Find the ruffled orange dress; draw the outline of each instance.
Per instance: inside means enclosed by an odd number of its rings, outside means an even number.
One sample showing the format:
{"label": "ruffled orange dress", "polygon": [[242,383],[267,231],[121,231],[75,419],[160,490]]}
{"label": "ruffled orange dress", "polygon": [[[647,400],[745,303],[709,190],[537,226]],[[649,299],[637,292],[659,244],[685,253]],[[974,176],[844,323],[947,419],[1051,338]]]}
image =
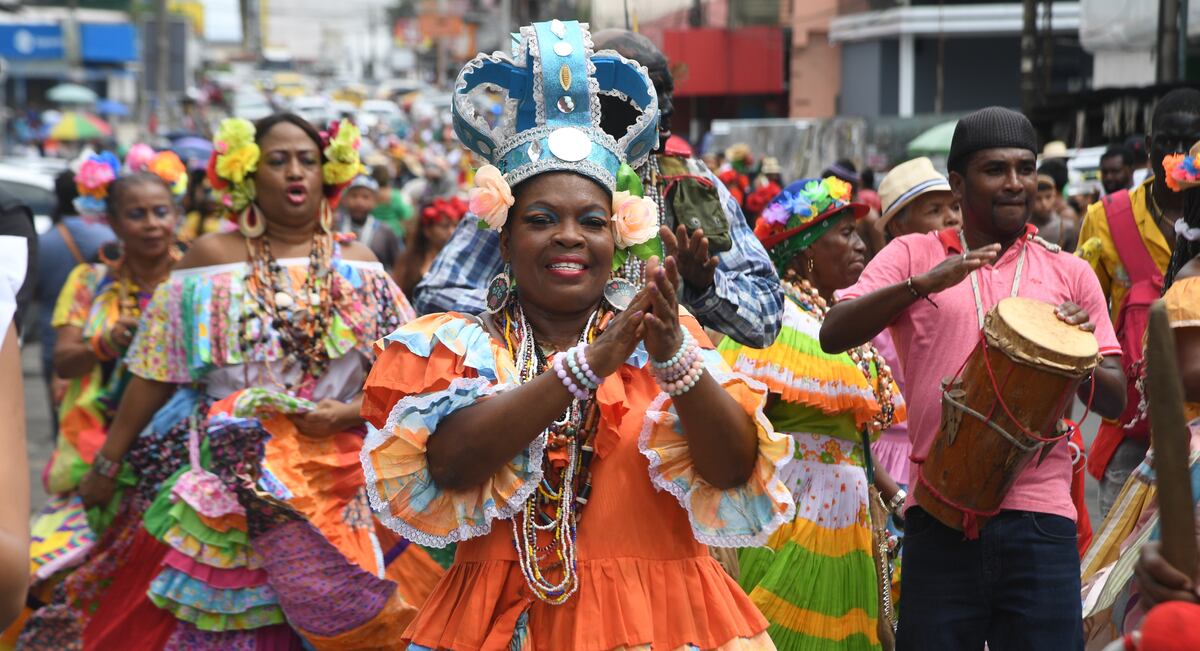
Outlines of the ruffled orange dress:
{"label": "ruffled orange dress", "polygon": [[585,651],[636,648],[775,649],[765,632],[768,622],[709,553],[705,545],[729,547],[761,545],[771,533],[794,515],[794,505],[777,472],[792,456],[792,441],[774,432],[762,412],[767,389],[729,370],[693,318],[680,317],[702,347],[708,370],[754,419],[760,445],[752,478],[742,487],[724,491],[707,484],[694,470],[690,452],[669,397],[656,386],[642,346],[597,391],[601,421],[596,435],[590,498],[580,517],[577,536],[580,588],[565,604],[556,607],[537,600],[526,584],[517,561],[510,521],[501,523],[516,513],[541,480],[544,434],[481,486],[461,492],[441,491],[429,476],[425,445],[443,418],[495,393],[516,387],[517,372],[510,353],[473,319],[452,313],[431,315],[406,324],[390,336],[365,385],[363,414],[373,426],[361,453],[372,505],[381,521],[414,542],[438,547],[459,541],[456,559],[404,635],[414,649],[544,649]]}

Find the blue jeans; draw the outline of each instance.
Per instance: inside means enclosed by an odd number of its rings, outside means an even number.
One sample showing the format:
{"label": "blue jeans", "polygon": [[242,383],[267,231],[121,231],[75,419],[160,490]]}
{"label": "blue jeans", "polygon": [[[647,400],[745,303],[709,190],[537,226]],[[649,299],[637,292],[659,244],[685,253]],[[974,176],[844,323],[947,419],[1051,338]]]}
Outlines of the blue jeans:
{"label": "blue jeans", "polygon": [[1083,649],[1080,586],[1080,561],[1076,546],[1075,523],[1061,516],[1021,511],[1005,511],[986,523],[977,540],[966,540],[963,533],[945,526],[917,506],[907,510],[897,646],[898,651],[982,651],[986,641],[989,651],[1066,651]]}

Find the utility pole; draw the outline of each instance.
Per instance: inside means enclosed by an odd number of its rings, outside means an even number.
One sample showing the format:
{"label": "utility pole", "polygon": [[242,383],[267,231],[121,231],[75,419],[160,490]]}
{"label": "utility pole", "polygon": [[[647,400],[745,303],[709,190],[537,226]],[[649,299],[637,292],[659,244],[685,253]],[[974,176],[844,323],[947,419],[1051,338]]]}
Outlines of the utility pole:
{"label": "utility pole", "polygon": [[1023,24],[1021,40],[1021,58],[1020,62],[1022,105],[1022,109],[1027,115],[1031,113],[1037,99],[1036,64],[1037,53],[1036,30],[1036,11],[1038,0],[1023,0]]}
{"label": "utility pole", "polygon": [[1054,42],[1053,27],[1053,0],[1045,0],[1043,8],[1043,57],[1041,63],[1042,73],[1042,97],[1048,96],[1051,91]]}
{"label": "utility pole", "polygon": [[155,6],[156,20],[156,41],[157,53],[155,91],[155,112],[157,127],[160,133],[165,131],[167,116],[167,103],[170,56],[170,47],[167,18],[167,0],[156,0]]}
{"label": "utility pole", "polygon": [[1159,0],[1158,37],[1158,46],[1156,66],[1156,81],[1160,84],[1168,84],[1177,82],[1180,78],[1180,43],[1179,14],[1180,4],[1179,0]]}

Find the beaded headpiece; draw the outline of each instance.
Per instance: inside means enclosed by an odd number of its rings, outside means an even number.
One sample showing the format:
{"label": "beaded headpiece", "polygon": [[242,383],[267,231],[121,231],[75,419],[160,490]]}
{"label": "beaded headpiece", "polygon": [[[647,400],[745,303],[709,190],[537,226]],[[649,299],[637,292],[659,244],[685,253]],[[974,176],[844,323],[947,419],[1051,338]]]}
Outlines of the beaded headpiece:
{"label": "beaded headpiece", "polygon": [[[658,102],[646,68],[612,51],[595,52],[587,23],[554,20],[523,27],[515,37],[511,61],[501,53],[481,54],[466,65],[457,77],[452,104],[454,130],[462,143],[497,167],[510,187],[535,174],[550,171],[572,171],[594,179],[611,191],[615,190],[617,173],[623,161],[637,168],[657,144]],[[618,140],[601,130],[600,94],[621,97],[639,112],[636,120]],[[475,108],[475,90],[498,92],[506,97],[495,127]]]}

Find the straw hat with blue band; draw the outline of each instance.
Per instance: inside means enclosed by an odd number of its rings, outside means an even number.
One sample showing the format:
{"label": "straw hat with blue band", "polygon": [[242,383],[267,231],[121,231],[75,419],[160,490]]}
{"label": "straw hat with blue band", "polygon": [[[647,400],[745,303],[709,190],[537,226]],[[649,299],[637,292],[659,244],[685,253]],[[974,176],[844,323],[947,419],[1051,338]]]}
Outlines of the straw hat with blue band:
{"label": "straw hat with blue band", "polygon": [[905,162],[893,168],[882,181],[879,189],[882,211],[878,227],[881,228],[920,195],[931,192],[951,192],[952,188],[945,177],[937,171],[929,158],[920,157]]}

